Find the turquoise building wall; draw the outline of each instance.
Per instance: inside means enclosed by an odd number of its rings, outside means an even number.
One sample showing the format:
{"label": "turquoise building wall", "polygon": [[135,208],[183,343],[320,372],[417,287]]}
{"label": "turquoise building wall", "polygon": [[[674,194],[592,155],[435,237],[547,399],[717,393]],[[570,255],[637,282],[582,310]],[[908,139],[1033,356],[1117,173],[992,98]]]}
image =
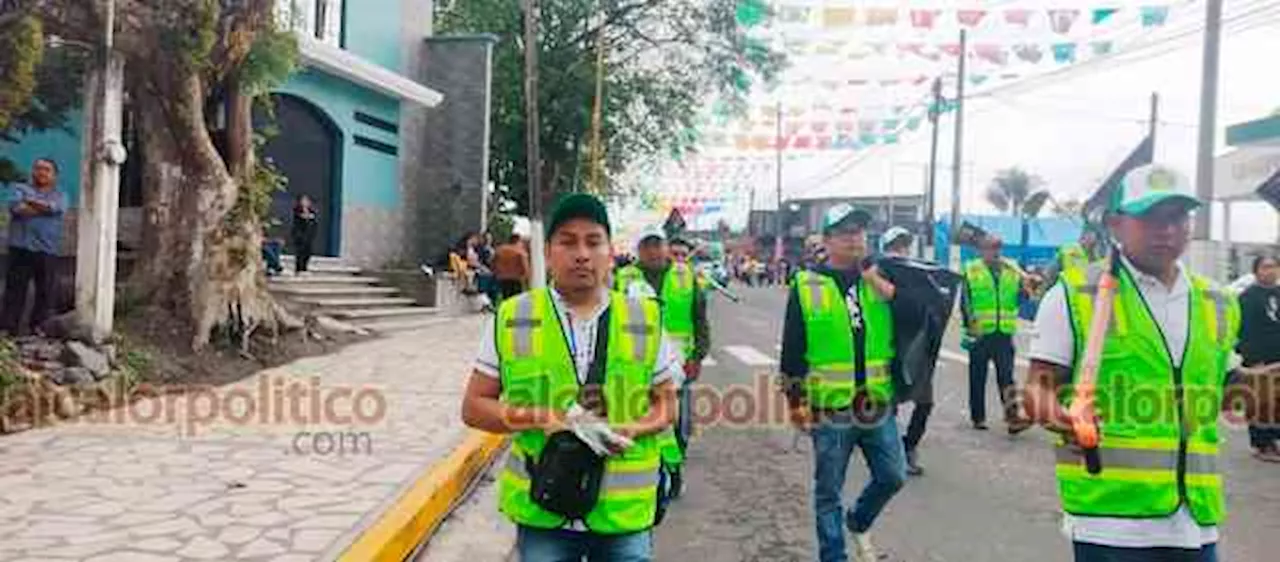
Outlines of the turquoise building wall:
{"label": "turquoise building wall", "polygon": [[78,195],[80,187],[80,167],[81,151],[80,134],[82,117],[78,111],[68,116],[68,124],[70,131],[57,130],[31,134],[24,137],[16,144],[0,141],[0,155],[13,161],[18,168],[26,174],[36,158],[47,157],[53,158],[59,166],[59,189],[66,193],[69,204],[74,207],[78,202]]}

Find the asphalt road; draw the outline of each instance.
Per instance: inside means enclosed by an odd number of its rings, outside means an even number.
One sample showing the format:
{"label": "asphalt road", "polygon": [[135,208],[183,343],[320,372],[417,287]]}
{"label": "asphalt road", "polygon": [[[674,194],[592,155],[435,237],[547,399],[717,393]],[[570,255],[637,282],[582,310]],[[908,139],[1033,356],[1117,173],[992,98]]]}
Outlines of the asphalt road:
{"label": "asphalt road", "polygon": [[[1037,429],[1011,439],[996,418],[990,432],[973,431],[967,424],[967,369],[953,337],[937,374],[937,404],[921,449],[926,475],[911,480],[890,505],[873,530],[874,542],[894,561],[1023,561],[1068,562],[1070,546],[1059,530],[1060,522],[1048,435]],[[694,560],[699,562],[804,561],[816,560],[811,505],[811,449],[808,437],[801,439],[783,422],[745,423],[722,421],[703,428],[690,447],[687,490],[655,533],[657,561]],[[770,376],[775,370],[786,292],[781,288],[734,288],[745,298],[739,305],[715,298],[711,310],[714,341],[711,364],[704,368],[702,383],[713,388],[742,415],[744,393],[756,392],[757,376]],[[1280,550],[1280,465],[1263,464],[1250,458],[1244,428],[1232,428],[1225,458],[1231,516],[1223,531],[1222,560],[1233,562],[1275,561]],[[854,455],[845,493],[850,503],[867,477],[861,457]],[[998,403],[992,379],[987,408],[998,416]],[[704,397],[704,414],[714,401]]]}

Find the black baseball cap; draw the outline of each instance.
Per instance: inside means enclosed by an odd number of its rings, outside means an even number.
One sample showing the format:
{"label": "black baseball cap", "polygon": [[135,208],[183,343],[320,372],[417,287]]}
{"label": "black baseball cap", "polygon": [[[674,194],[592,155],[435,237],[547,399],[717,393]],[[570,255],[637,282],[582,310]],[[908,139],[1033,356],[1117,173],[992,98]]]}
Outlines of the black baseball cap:
{"label": "black baseball cap", "polygon": [[612,235],[611,226],[606,208],[602,202],[595,196],[584,193],[571,193],[561,197],[551,211],[546,228],[546,235],[549,239],[561,225],[570,220],[580,218],[589,220],[603,226],[608,236]]}

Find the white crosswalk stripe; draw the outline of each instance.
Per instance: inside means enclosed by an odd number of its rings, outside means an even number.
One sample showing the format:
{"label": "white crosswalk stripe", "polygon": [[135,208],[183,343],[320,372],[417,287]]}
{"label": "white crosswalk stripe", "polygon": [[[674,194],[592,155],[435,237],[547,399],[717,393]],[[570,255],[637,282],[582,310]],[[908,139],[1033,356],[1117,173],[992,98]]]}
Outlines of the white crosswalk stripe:
{"label": "white crosswalk stripe", "polygon": [[734,357],[734,358],[748,366],[763,366],[776,364],[776,360],[750,346],[742,345],[733,345],[731,346],[726,346],[722,349]]}
{"label": "white crosswalk stripe", "polygon": [[712,357],[708,355],[702,362],[703,367],[714,367],[718,365],[718,362]]}

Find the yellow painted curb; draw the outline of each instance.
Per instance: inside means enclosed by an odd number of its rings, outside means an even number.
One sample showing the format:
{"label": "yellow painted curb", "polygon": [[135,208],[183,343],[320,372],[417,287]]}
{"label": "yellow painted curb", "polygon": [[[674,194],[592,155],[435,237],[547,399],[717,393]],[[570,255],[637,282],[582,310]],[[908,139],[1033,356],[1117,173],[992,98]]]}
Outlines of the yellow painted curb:
{"label": "yellow painted curb", "polygon": [[404,495],[358,538],[340,558],[340,562],[402,562],[427,537],[437,529],[461,495],[466,492],[471,482],[484,471],[506,442],[505,436],[472,430],[458,447],[417,479]]}

